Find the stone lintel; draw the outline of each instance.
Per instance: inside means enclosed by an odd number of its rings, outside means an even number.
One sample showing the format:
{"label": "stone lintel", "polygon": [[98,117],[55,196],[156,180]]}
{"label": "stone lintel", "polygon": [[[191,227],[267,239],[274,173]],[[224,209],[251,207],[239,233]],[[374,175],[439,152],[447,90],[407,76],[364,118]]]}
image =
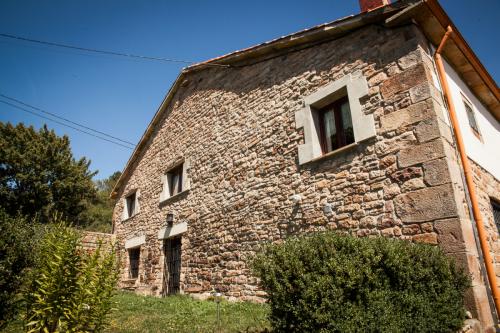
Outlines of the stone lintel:
{"label": "stone lintel", "polygon": [[136,237],[126,240],[125,243],[125,249],[130,249],[139,247],[146,242],[145,241],[146,236],[144,235]]}
{"label": "stone lintel", "polygon": [[183,222],[181,223],[175,224],[171,227],[169,227],[163,228],[158,231],[158,239],[165,239],[173,237],[181,234],[187,232],[187,222]]}

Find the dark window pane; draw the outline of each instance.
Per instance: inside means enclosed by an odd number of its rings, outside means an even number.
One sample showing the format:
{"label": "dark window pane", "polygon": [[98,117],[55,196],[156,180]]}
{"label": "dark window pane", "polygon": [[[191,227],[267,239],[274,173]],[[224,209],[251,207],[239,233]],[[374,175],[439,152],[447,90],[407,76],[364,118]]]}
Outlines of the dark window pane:
{"label": "dark window pane", "polygon": [[353,129],[352,120],[349,103],[350,102],[346,101],[340,105],[340,109],[342,121],[344,136],[344,145],[348,145],[355,142]]}
{"label": "dark window pane", "polygon": [[129,217],[133,216],[135,212],[135,203],[136,195],[137,194],[133,193],[126,198],[127,211],[128,217]]}
{"label": "dark window pane", "polygon": [[183,165],[181,165],[173,169],[167,173],[169,185],[169,188],[170,196],[172,196],[182,192],[182,181],[183,169]]}
{"label": "dark window pane", "polygon": [[348,99],[345,97],[318,111],[319,112],[320,128],[320,136],[321,146],[324,154],[335,150],[347,145],[355,142],[353,127],[349,104]]}
{"label": "dark window pane", "polygon": [[129,252],[129,274],[130,278],[137,278],[138,276],[139,270],[140,252],[140,248],[136,248],[134,249],[130,249]]}
{"label": "dark window pane", "polygon": [[495,224],[496,224],[498,230],[500,230],[500,204],[494,201],[491,201],[493,215]]}
{"label": "dark window pane", "polygon": [[472,108],[469,104],[469,103],[464,101],[464,104],[468,119],[470,127],[477,133],[479,134],[479,128],[478,128],[474,113],[473,109]]}

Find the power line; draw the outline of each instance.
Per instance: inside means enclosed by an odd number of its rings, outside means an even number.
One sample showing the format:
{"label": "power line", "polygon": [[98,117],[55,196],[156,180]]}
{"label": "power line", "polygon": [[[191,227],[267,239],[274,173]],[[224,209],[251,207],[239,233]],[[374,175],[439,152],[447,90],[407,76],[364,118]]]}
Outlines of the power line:
{"label": "power line", "polygon": [[125,145],[105,138],[83,130],[56,120],[49,118],[30,110],[24,108],[6,101],[0,100],[0,102],[23,111],[47,120],[49,120],[56,123],[70,128],[83,133],[94,137],[120,146],[128,149],[133,150],[134,148]]}
{"label": "power line", "polygon": [[64,121],[75,125],[86,129],[113,139],[130,145],[135,146],[135,144],[131,142],[127,141],[92,128],[86,126],[55,114],[29,104],[17,99],[8,96],[3,94],[0,91],[0,96],[17,103],[51,116],[55,118],[60,119]]}
{"label": "power line", "polygon": [[[74,49],[82,51],[118,56],[134,58],[145,60],[158,61],[167,62],[182,63],[191,65],[196,63],[196,62],[184,60],[167,58],[160,57],[156,57],[132,54],[112,51],[102,50],[77,46],[66,44],[52,42],[39,40],[10,34],[0,33],[0,36],[3,37],[18,40],[46,45],[50,46],[70,49]],[[231,67],[228,65],[219,64],[211,63],[207,63],[205,65],[210,66],[227,67]]]}
{"label": "power line", "polygon": [[88,48],[71,45],[51,42],[39,40],[8,34],[0,33],[0,36],[7,38],[13,39],[35,43],[64,48],[73,49],[90,52],[119,56],[135,58],[146,60],[150,60],[168,62],[172,62],[189,64],[193,64],[194,62],[185,60],[173,59],[158,57],[145,56],[126,53]]}

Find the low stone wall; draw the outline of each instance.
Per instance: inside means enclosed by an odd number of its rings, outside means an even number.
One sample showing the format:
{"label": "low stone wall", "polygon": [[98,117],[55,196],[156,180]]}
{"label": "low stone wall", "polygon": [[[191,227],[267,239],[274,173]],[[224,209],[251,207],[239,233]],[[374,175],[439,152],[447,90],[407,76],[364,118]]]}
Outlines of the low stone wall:
{"label": "low stone wall", "polygon": [[82,244],[84,249],[88,251],[94,251],[97,247],[99,243],[99,242],[108,243],[108,244],[112,242],[115,238],[113,234],[94,232],[84,231],[83,233]]}

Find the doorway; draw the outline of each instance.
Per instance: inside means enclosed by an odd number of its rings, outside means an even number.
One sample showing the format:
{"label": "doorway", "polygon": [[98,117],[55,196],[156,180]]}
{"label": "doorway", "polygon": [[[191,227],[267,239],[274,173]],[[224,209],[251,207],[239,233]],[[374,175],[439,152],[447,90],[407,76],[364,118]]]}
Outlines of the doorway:
{"label": "doorway", "polygon": [[181,237],[176,237],[164,240],[164,265],[163,292],[163,296],[179,293],[180,289],[180,280],[181,258]]}

